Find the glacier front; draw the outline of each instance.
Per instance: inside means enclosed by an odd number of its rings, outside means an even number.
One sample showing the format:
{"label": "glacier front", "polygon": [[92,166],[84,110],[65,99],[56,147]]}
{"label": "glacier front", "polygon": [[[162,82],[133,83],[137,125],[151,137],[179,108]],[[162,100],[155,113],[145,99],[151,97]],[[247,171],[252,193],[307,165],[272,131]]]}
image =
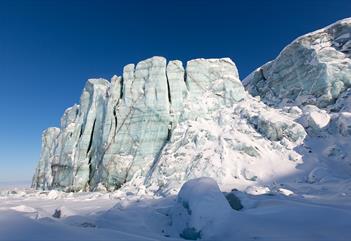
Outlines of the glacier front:
{"label": "glacier front", "polygon": [[[84,88],[79,104],[67,109],[61,119],[61,128],[48,128],[43,135],[42,154],[33,181],[33,187],[41,189],[58,189],[68,191],[91,190],[115,190],[128,183],[135,185],[144,185],[149,188],[168,193],[178,190],[185,181],[195,177],[210,176],[223,186],[229,183],[238,182],[242,185],[269,180],[277,171],[286,172],[293,171],[302,158],[293,150],[295,146],[300,145],[306,135],[304,128],[294,120],[297,116],[267,106],[248,94],[241,83],[236,66],[229,58],[215,59],[196,59],[188,61],[186,67],[178,60],[168,62],[162,57],[153,57],[135,64],[129,64],[124,67],[122,76],[115,76],[109,81],[102,79],[89,79]],[[263,165],[271,167],[262,169]]]}
{"label": "glacier front", "polygon": [[122,76],[115,76],[109,81],[102,79],[91,79],[87,81],[80,99],[80,103],[68,108],[61,119],[61,128],[48,128],[42,135],[42,152],[33,180],[33,187],[40,189],[58,189],[66,191],[95,190],[106,190],[111,191],[122,188],[136,193],[149,191],[164,195],[177,193],[182,184],[191,179],[206,176],[214,179],[222,190],[229,190],[234,186],[242,190],[253,188],[259,193],[268,186],[272,186],[289,177],[296,182],[319,182],[326,179],[343,180],[350,171],[350,157],[349,146],[351,133],[351,88],[351,17],[337,22],[320,30],[304,35],[285,47],[276,59],[260,67],[241,82],[234,62],[230,58],[210,59],[196,59],[188,61],[184,67],[180,60],[167,61],[164,57],[154,57],[124,67]]}

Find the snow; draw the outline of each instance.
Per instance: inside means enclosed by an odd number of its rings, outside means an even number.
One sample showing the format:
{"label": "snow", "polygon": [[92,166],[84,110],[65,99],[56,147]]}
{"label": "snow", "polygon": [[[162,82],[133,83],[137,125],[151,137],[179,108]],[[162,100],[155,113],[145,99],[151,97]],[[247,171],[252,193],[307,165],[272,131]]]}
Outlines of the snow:
{"label": "snow", "polygon": [[318,107],[312,105],[308,105],[303,108],[304,115],[303,113],[302,121],[305,128],[310,128],[313,132],[317,132],[326,127],[329,123],[331,118],[327,111],[319,109]]}
{"label": "snow", "polygon": [[[186,182],[177,196],[162,197],[145,195],[141,196],[128,194],[120,192],[70,193],[58,192],[57,199],[50,199],[50,192],[27,189],[22,189],[20,194],[8,191],[2,191],[0,198],[0,240],[185,240],[182,238],[201,238],[201,240],[312,240],[349,240],[351,233],[351,180],[346,180],[342,182],[314,183],[289,183],[282,186],[273,186],[261,193],[257,192],[252,194],[235,190],[230,192],[240,199],[243,209],[237,210],[232,209],[216,182],[210,178],[199,178]],[[58,208],[62,213],[60,219],[52,216]]]}
{"label": "snow", "polygon": [[221,220],[231,214],[231,208],[225,197],[221,192],[216,182],[210,178],[200,178],[191,180],[184,184],[178,195],[176,203],[174,207],[171,211],[171,215],[172,225],[182,237],[205,238],[205,237],[212,238],[213,229],[219,229],[221,224]]}
{"label": "snow", "polygon": [[9,208],[12,210],[14,210],[20,212],[31,213],[36,212],[36,208],[35,210],[34,208],[23,205],[18,205],[20,206],[16,206]]}

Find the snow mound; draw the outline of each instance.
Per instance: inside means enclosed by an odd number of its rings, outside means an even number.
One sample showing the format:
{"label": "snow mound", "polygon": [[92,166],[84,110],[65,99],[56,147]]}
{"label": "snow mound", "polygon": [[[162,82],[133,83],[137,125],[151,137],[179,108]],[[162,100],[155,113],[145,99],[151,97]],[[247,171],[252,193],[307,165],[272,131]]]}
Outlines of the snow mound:
{"label": "snow mound", "polygon": [[318,107],[311,105],[306,105],[303,109],[303,115],[302,120],[301,120],[304,127],[310,129],[312,133],[317,133],[323,129],[323,128],[327,127],[329,123],[331,118],[327,111],[319,109]]}
{"label": "snow mound", "polygon": [[209,228],[218,229],[217,225],[222,225],[222,220],[229,215],[231,215],[232,210],[228,202],[215,181],[214,179],[204,177],[191,180],[185,183],[182,187],[178,195],[176,204],[171,213],[172,226],[179,233],[180,237],[187,239],[192,239],[211,238],[211,232]]}
{"label": "snow mound", "polygon": [[30,213],[37,212],[37,210],[31,207],[24,205],[18,205],[20,206],[16,206],[9,208],[12,210],[14,210],[18,212]]}

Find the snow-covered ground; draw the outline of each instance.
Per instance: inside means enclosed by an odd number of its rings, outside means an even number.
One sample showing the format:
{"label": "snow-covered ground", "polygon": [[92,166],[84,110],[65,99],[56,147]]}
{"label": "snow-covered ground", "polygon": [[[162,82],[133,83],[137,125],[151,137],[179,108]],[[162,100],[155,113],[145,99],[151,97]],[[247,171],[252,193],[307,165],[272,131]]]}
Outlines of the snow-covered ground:
{"label": "snow-covered ground", "polygon": [[160,197],[147,195],[139,196],[119,191],[110,193],[97,192],[93,193],[67,193],[55,191],[36,191],[29,189],[22,189],[2,190],[0,197],[0,240],[180,240],[184,238],[191,239],[217,240],[350,240],[351,234],[351,180],[329,182],[324,184],[316,183],[296,183],[262,188],[253,186],[251,190],[252,194],[233,190],[232,194],[239,198],[243,207],[239,210],[233,210],[225,197],[229,193],[222,193],[214,180],[209,178],[193,179],[185,184],[177,196]]}

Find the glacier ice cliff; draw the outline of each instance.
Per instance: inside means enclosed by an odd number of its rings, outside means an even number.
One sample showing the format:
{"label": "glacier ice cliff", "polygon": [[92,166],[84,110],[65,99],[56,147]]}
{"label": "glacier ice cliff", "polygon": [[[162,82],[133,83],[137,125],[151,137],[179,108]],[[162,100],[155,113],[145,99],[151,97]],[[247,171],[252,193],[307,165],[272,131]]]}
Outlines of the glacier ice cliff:
{"label": "glacier ice cliff", "polygon": [[[182,116],[184,100],[188,97],[193,99],[202,97],[203,92],[211,89],[213,94],[220,95],[227,104],[242,99],[245,95],[243,87],[240,83],[235,65],[228,59],[194,60],[189,62],[185,71],[180,61],[172,61],[168,63],[164,57],[154,57],[140,62],[136,66],[132,64],[125,66],[121,77],[114,76],[110,82],[103,79],[91,79],[87,81],[80,99],[80,104],[67,109],[61,120],[61,128],[48,128],[43,135],[43,144],[41,158],[33,182],[33,186],[39,188],[67,188],[73,190],[83,190],[93,188],[102,183],[106,186],[116,188],[129,180],[138,171],[146,174],[148,169],[159,156],[160,152],[171,137],[173,129],[181,119],[195,118],[201,111],[191,113],[186,117]],[[185,82],[185,73],[188,74]]]}
{"label": "glacier ice cliff", "polygon": [[[298,154],[292,152],[292,147],[301,143],[306,134],[302,126],[294,121],[294,117],[269,107],[248,95],[240,81],[236,66],[229,58],[215,59],[195,59],[187,62],[186,68],[180,61],[167,61],[162,57],[152,57],[135,65],[131,64],[124,67],[122,76],[115,76],[109,81],[102,79],[89,79],[84,88],[79,104],[67,109],[61,119],[61,128],[48,128],[43,135],[42,154],[33,181],[33,188],[58,189],[69,191],[92,190],[103,187],[113,191],[128,182],[136,184],[140,182],[151,189],[156,185],[165,192],[176,190],[185,181],[191,178],[207,175],[224,184],[229,180],[244,179],[250,182],[267,178],[280,168],[275,165],[268,172],[256,173],[261,165],[278,162],[282,157],[295,156],[295,160],[283,165],[294,167],[299,159]],[[276,158],[266,158],[266,151],[276,156]],[[256,168],[250,169],[256,163]],[[271,145],[277,146],[272,150]]]}
{"label": "glacier ice cliff", "polygon": [[[164,57],[154,57],[124,67],[122,76],[115,76],[109,81],[102,79],[88,79],[79,102],[66,110],[63,115],[60,128],[49,128],[43,132],[41,157],[34,175],[32,186],[38,189],[58,189],[66,191],[122,189],[142,194],[149,191],[163,195],[177,193],[182,184],[188,180],[205,176],[215,180],[222,190],[230,190],[234,187],[256,193],[264,192],[268,184],[277,183],[283,177],[293,177],[295,181],[312,183],[348,177],[351,170],[349,143],[351,139],[351,18],[342,20],[325,28],[302,36],[283,49],[277,58],[259,68],[241,82],[234,62],[228,58],[214,59],[196,59],[188,61],[185,66],[180,60],[167,61]],[[327,176],[324,170],[333,170]]]}
{"label": "glacier ice cliff", "polygon": [[351,142],[351,18],[346,18],[319,30],[302,36],[298,38],[282,50],[276,59],[265,64],[257,69],[242,81],[248,93],[277,109],[286,109],[297,114],[296,121],[303,125],[308,135],[304,141],[303,148],[299,148],[299,153],[303,155],[304,165],[300,169],[308,170],[307,181],[311,183],[323,183],[331,181],[349,179],[351,171],[351,155],[349,143]]}
{"label": "glacier ice cliff", "polygon": [[339,21],[331,25],[319,30],[300,37],[284,48],[276,59],[260,67],[242,81],[249,92],[254,96],[259,95],[268,104],[281,106],[289,104],[298,105],[312,104],[322,108],[327,106],[334,102],[345,90],[351,86],[351,18],[347,18]]}

